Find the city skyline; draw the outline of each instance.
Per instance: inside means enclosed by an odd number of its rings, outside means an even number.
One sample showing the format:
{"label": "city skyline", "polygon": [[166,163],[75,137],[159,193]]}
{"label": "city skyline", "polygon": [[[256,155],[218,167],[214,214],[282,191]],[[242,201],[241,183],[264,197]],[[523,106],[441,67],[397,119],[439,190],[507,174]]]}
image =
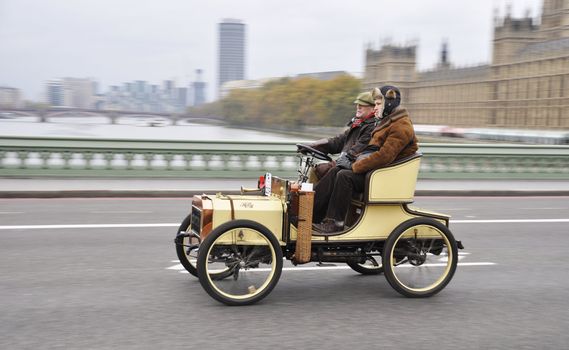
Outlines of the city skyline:
{"label": "city skyline", "polygon": [[[87,78],[59,78],[46,82],[46,96],[45,103],[54,107],[67,107],[87,109],[114,110],[148,112],[184,112],[186,108],[194,103],[189,103],[189,99],[195,100],[200,98],[198,90],[196,95],[190,96],[188,87],[178,87],[173,80],[163,80],[160,85],[141,80],[132,81],[110,86],[107,91],[98,91],[98,82]],[[23,104],[16,101],[12,101],[11,105]],[[197,101],[198,105],[204,101]]]}
{"label": "city skyline", "polygon": [[[61,0],[33,1],[3,0],[0,4],[0,54],[3,73],[0,77],[0,85],[21,89],[25,99],[39,100],[45,81],[60,77],[91,77],[99,82],[103,90],[124,81],[143,80],[152,81],[175,80],[179,86],[190,86],[195,69],[203,69],[203,80],[206,84],[208,101],[217,95],[216,26],[223,18],[240,18],[247,26],[247,74],[250,79],[295,75],[310,72],[345,70],[351,72],[363,72],[365,47],[370,43],[376,46],[389,41],[399,45],[412,41],[418,42],[418,68],[424,70],[435,66],[443,40],[449,43],[449,62],[459,66],[476,65],[490,61],[490,45],[494,8],[503,16],[508,0],[485,0],[465,3],[446,0],[432,0],[427,4],[419,0],[406,0],[395,3],[384,1],[365,1],[356,7],[340,1],[330,1],[324,5],[293,1],[279,5],[277,11],[270,11],[272,2],[249,1],[238,6],[226,0],[202,1],[174,1],[163,4],[153,2],[142,4],[133,1],[82,3]],[[541,0],[525,0],[512,3],[512,16],[523,16],[528,7],[533,17],[540,15]],[[388,9],[389,15],[380,15],[382,8]]]}

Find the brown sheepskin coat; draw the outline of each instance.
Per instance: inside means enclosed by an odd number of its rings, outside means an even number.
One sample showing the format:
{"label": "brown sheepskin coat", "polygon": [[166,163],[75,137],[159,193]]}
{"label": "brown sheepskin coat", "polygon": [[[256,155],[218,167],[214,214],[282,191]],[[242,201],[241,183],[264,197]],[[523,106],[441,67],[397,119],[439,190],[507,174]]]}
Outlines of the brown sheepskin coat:
{"label": "brown sheepskin coat", "polygon": [[365,173],[388,165],[396,160],[412,155],[418,150],[417,139],[415,135],[413,126],[406,109],[400,106],[398,106],[391,115],[383,119],[375,128],[372,132],[372,136],[369,145],[379,146],[379,150],[374,152],[369,156],[358,160],[352,164],[352,169],[354,173]]}

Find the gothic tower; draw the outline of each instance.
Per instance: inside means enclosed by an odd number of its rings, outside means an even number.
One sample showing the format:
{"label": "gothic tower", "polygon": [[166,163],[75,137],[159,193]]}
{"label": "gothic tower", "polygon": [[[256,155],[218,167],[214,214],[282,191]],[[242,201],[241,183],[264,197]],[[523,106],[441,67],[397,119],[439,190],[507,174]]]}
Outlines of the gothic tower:
{"label": "gothic tower", "polygon": [[539,26],[535,25],[532,18],[528,14],[526,17],[519,19],[511,17],[510,9],[508,9],[506,16],[502,19],[495,18],[495,23],[493,45],[493,64],[498,65],[515,60],[516,56],[520,50],[530,44],[540,40],[539,33]]}
{"label": "gothic tower", "polygon": [[406,46],[383,45],[380,50],[373,50],[370,46],[366,51],[364,88],[369,89],[389,84],[395,85],[399,87],[404,95],[406,95],[406,91],[409,85],[416,81],[416,45]]}
{"label": "gothic tower", "polygon": [[569,37],[569,0],[544,0],[543,6],[541,30],[545,35],[548,40],[564,38]]}

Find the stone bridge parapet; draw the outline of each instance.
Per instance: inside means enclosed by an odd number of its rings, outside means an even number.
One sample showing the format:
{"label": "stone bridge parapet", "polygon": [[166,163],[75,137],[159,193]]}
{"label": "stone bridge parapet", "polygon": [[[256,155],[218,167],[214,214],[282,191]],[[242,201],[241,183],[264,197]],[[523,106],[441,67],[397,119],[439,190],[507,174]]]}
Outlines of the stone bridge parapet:
{"label": "stone bridge parapet", "polygon": [[[107,139],[2,137],[0,141],[0,176],[9,177],[61,176],[78,177],[168,177],[193,178],[255,178],[266,171],[287,178],[296,178],[297,157],[295,144],[291,142],[256,142],[162,141]],[[569,146],[514,145],[494,144],[419,144],[423,155],[419,178],[434,179],[569,179]]]}

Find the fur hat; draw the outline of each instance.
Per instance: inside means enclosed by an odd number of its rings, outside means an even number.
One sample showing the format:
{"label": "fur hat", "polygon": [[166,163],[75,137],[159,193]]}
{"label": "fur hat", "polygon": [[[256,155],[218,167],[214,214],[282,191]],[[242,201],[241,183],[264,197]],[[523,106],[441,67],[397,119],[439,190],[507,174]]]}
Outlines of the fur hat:
{"label": "fur hat", "polygon": [[374,88],[371,93],[373,100],[383,99],[383,108],[382,117],[386,117],[390,115],[394,111],[396,107],[400,105],[401,99],[401,95],[400,91],[396,86],[387,85],[380,88]]}

